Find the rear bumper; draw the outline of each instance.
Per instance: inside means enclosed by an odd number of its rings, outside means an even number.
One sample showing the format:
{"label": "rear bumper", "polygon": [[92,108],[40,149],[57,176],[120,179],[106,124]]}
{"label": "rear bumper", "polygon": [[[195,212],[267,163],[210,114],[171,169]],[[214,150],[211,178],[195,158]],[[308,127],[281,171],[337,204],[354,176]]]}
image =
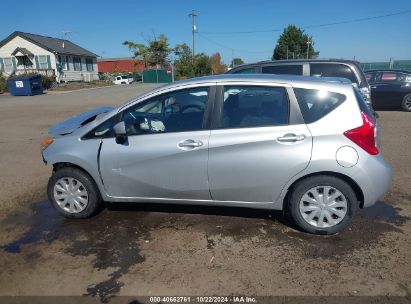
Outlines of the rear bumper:
{"label": "rear bumper", "polygon": [[359,184],[363,192],[364,196],[364,202],[363,207],[369,207],[375,204],[388,190],[390,186],[392,179],[392,170],[390,166],[384,159],[381,154],[368,158],[364,163],[360,174],[355,178]]}

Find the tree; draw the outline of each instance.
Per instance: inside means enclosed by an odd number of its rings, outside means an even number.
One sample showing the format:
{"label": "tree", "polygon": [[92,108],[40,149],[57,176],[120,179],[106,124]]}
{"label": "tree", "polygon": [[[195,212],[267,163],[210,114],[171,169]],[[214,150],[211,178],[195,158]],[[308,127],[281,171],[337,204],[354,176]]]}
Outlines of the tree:
{"label": "tree", "polygon": [[175,62],[176,69],[175,71],[177,80],[178,79],[183,79],[194,76],[194,67],[192,61],[192,52],[190,47],[185,43],[181,44],[179,44],[175,46],[174,50],[175,58]]}
{"label": "tree", "polygon": [[221,61],[221,57],[220,53],[217,52],[210,57],[210,61],[212,73],[213,75],[220,74],[224,73],[227,69],[227,68]]}
{"label": "tree", "polygon": [[161,34],[158,38],[154,37],[154,38],[148,41],[148,45],[137,43],[130,41],[124,41],[122,44],[128,46],[129,50],[134,53],[134,58],[139,59],[144,59],[145,67],[149,66],[153,66],[166,67],[168,64],[168,56],[172,50],[169,47],[168,40],[165,35]]}
{"label": "tree", "polygon": [[244,64],[244,61],[240,58],[234,58],[231,63],[230,67],[232,68],[236,66]]}
{"label": "tree", "polygon": [[201,76],[210,75],[212,71],[210,57],[209,57],[203,53],[196,55],[194,59],[194,75],[197,76]]}
{"label": "tree", "polygon": [[313,38],[307,35],[303,30],[299,28],[294,25],[289,25],[283,32],[280,36],[278,40],[273,53],[272,60],[288,59],[301,58],[307,58],[307,47],[308,49],[308,58],[315,58],[319,56],[319,52],[314,50],[314,42]]}
{"label": "tree", "polygon": [[142,59],[144,62],[144,66],[147,67],[147,63],[148,47],[145,45],[140,43],[136,43],[131,41],[124,41],[123,44],[124,45],[128,46],[129,50],[135,55],[133,57],[136,59]]}

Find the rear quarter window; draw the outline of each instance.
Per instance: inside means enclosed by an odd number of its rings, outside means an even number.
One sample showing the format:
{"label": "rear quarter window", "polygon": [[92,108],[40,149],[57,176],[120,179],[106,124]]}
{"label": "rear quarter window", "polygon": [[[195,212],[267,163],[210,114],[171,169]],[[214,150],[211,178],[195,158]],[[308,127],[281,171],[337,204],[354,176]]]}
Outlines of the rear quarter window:
{"label": "rear quarter window", "polygon": [[294,88],[294,91],[304,119],[307,124],[317,121],[325,116],[331,112],[339,106],[346,100],[346,96],[342,94],[338,93],[321,90],[312,89]]}
{"label": "rear quarter window", "polygon": [[300,65],[281,65],[263,66],[262,69],[262,73],[267,74],[278,74],[297,75],[302,75],[303,73],[303,67],[300,63]]}
{"label": "rear quarter window", "polygon": [[255,69],[253,66],[253,68],[249,68],[239,69],[228,73],[235,74],[255,74],[256,72],[255,73]]}
{"label": "rear quarter window", "polygon": [[343,64],[325,63],[311,63],[310,66],[310,75],[312,76],[331,77],[341,77],[349,79],[352,83],[356,83],[359,84],[359,81],[355,75],[352,69],[348,66]]}

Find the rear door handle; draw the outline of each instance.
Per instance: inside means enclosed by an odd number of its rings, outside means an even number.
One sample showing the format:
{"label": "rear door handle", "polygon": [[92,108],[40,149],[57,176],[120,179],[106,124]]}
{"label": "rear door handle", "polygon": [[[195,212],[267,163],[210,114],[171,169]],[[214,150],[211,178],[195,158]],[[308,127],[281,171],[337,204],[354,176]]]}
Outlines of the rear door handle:
{"label": "rear door handle", "polygon": [[305,136],[303,135],[298,135],[291,133],[289,133],[277,138],[278,141],[281,142],[294,142],[301,141],[305,139]]}
{"label": "rear door handle", "polygon": [[190,139],[186,139],[188,140],[184,140],[178,143],[178,147],[184,149],[184,150],[191,149],[203,146],[203,142],[199,140],[198,141]]}

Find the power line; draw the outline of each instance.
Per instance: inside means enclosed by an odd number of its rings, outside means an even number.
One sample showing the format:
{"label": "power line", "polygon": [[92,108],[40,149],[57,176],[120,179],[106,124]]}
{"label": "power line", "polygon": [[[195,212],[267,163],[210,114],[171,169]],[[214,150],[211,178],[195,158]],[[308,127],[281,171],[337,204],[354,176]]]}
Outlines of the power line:
{"label": "power line", "polygon": [[[375,16],[369,17],[360,18],[334,22],[314,25],[309,25],[303,26],[300,28],[305,29],[318,28],[336,25],[354,23],[372,20],[378,19],[406,14],[411,13],[411,10],[404,10],[406,11],[402,11],[394,13]],[[262,30],[242,31],[232,31],[210,32],[201,32],[204,34],[222,35],[229,34],[247,34],[262,33],[279,32],[284,30],[282,29],[270,29],[266,30]]]}
{"label": "power line", "polygon": [[273,50],[267,51],[253,51],[237,49],[233,48],[221,43],[215,41],[209,38],[202,33],[198,32],[197,33],[198,35],[206,40],[211,43],[227,49],[240,53],[260,54],[267,53],[271,53],[272,51]]}

